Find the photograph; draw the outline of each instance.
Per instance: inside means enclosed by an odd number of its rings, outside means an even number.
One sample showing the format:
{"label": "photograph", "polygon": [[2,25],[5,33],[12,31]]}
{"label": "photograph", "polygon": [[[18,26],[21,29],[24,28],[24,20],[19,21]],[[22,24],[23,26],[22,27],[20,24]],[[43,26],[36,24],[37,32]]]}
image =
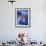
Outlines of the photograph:
{"label": "photograph", "polygon": [[30,19],[31,15],[31,9],[29,8],[16,8],[15,11],[15,26],[20,27],[30,27],[30,23],[31,17]]}

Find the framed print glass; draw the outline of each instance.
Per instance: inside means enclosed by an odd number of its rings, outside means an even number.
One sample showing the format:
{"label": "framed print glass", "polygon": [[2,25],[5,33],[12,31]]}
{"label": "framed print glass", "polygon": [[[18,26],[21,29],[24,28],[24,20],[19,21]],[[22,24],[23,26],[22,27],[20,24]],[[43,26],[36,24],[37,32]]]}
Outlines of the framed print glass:
{"label": "framed print glass", "polygon": [[31,21],[30,23],[31,19],[31,9],[29,8],[16,8],[15,11],[15,26],[18,27],[30,27],[31,25]]}

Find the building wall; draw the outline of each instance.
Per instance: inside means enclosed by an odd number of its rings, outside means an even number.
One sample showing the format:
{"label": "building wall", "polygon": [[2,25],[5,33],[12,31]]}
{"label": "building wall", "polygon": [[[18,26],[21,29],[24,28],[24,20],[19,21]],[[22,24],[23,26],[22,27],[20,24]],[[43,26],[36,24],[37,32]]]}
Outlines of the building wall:
{"label": "building wall", "polygon": [[[5,41],[8,40],[15,40],[16,39],[19,32],[24,32],[29,34],[30,36],[31,34],[30,38],[31,36],[31,39],[39,41],[44,40],[46,40],[46,36],[45,38],[46,32],[46,20],[45,22],[46,18],[46,14],[45,11],[46,11],[44,7],[42,6],[46,5],[42,2],[44,1],[38,0],[16,0],[16,1],[13,5],[9,2],[7,1],[9,0],[0,0],[0,41],[5,40]],[[16,28],[15,25],[15,8],[31,8],[31,19],[30,17],[31,21],[31,27],[29,28]]]}

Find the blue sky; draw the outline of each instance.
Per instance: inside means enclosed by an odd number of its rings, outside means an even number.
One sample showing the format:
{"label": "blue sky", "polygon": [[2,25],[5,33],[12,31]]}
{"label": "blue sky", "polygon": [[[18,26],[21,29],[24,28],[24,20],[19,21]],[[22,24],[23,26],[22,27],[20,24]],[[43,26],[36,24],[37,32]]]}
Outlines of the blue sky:
{"label": "blue sky", "polygon": [[21,15],[28,15],[28,10],[17,10],[23,14]]}

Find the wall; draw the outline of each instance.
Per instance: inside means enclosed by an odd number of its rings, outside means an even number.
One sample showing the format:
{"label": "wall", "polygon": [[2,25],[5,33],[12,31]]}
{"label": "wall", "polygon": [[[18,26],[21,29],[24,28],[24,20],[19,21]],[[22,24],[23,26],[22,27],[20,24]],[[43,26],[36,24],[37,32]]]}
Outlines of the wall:
{"label": "wall", "polygon": [[[45,19],[46,21],[45,11],[43,7],[44,5],[43,6],[43,1],[39,0],[16,0],[16,4],[15,2],[13,5],[9,2],[6,0],[0,0],[0,41],[5,40],[5,41],[8,40],[15,40],[19,32],[25,32],[31,35],[31,39],[39,41],[42,40],[46,40],[46,36],[45,38],[46,32],[45,34],[46,30],[45,32],[46,29],[45,26],[46,28],[46,23]],[[29,28],[16,28],[15,25],[15,8],[19,8],[17,7],[22,8],[31,8],[31,27]]]}

